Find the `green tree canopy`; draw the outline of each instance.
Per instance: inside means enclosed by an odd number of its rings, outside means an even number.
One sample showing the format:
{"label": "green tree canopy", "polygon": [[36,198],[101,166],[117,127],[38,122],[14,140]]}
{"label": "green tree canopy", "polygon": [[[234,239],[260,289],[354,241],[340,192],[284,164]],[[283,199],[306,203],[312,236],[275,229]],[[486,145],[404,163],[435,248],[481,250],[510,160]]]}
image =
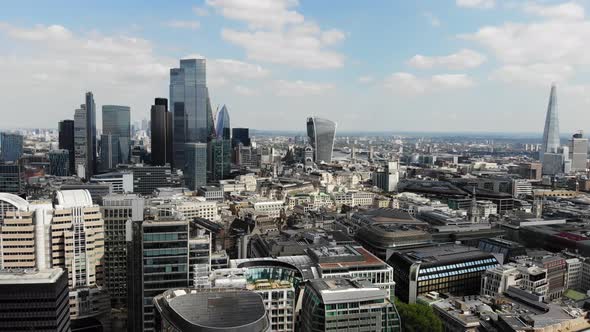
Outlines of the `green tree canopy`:
{"label": "green tree canopy", "polygon": [[406,304],[396,298],[395,303],[400,316],[402,327],[402,331],[407,332],[423,332],[427,331],[432,332],[444,332],[443,325],[438,316],[434,312],[432,308],[428,306],[420,304]]}

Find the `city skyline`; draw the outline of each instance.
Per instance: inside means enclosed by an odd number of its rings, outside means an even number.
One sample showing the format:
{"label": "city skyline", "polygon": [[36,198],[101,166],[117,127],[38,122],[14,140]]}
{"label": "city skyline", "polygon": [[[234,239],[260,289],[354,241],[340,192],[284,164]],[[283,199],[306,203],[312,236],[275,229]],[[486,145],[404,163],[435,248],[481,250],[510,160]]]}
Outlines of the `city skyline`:
{"label": "city skyline", "polygon": [[[246,3],[235,0],[209,0],[189,2],[156,3],[148,9],[131,2],[119,4],[108,1],[87,4],[89,15],[76,5],[51,2],[10,4],[0,15],[0,68],[14,79],[0,85],[0,95],[10,108],[20,110],[8,114],[2,126],[7,128],[56,127],[50,117],[68,118],[79,103],[79,94],[93,90],[98,108],[110,104],[131,106],[132,121],[147,119],[153,98],[167,95],[168,71],[178,65],[178,59],[196,56],[207,58],[211,102],[213,106],[226,104],[232,111],[233,125],[256,129],[299,130],[302,119],[309,114],[337,120],[342,131],[432,131],[539,132],[546,105],[546,90],[554,81],[560,90],[560,122],[563,135],[587,129],[590,115],[583,111],[588,105],[587,91],[589,87],[581,76],[587,65],[585,41],[589,24],[585,16],[586,1],[572,2],[556,1],[515,4],[499,0],[420,2],[391,4],[381,0],[369,8],[350,1],[339,2],[338,12],[331,11],[331,2],[281,1]],[[97,111],[97,124],[101,123],[101,114]],[[108,13],[109,25],[103,24]]]}

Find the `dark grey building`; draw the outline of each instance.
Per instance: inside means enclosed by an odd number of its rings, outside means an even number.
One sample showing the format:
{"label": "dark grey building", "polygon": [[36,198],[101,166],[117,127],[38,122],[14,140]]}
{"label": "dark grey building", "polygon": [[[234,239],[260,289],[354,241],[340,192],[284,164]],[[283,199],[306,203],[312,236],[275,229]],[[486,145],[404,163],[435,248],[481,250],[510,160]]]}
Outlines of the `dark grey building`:
{"label": "dark grey building", "polygon": [[118,135],[102,134],[100,142],[100,154],[101,158],[100,163],[100,167],[101,171],[107,171],[112,169],[116,167],[121,161],[121,155],[120,138]]}
{"label": "dark grey building", "polygon": [[59,149],[63,149],[68,150],[69,154],[69,174],[75,174],[75,159],[74,136],[74,120],[63,120],[58,123],[59,138],[58,139]]}
{"label": "dark grey building", "polygon": [[10,161],[15,162],[22,156],[23,152],[23,136],[19,134],[13,133],[8,133],[4,132],[0,134],[0,160],[10,162]]}
{"label": "dark grey building", "polygon": [[0,331],[44,331],[67,332],[71,331],[68,282],[67,274],[61,268],[42,270],[24,270],[20,271],[8,270],[0,271]]}
{"label": "dark grey building", "polygon": [[172,113],[168,111],[168,100],[164,98],[156,98],[150,112],[151,118],[151,161],[152,165],[162,166],[169,164],[173,167],[172,128]]}
{"label": "dark grey building", "polygon": [[25,184],[24,169],[20,164],[16,163],[4,163],[0,162],[0,192],[10,193],[18,195],[24,193],[25,188]]}
{"label": "dark grey building", "polygon": [[231,169],[231,143],[229,139],[217,138],[210,141],[208,150],[209,154],[208,161],[209,161],[207,182],[216,182],[220,180],[226,179],[229,177]]}
{"label": "dark grey building", "polygon": [[332,161],[332,154],[336,130],[336,123],[330,120],[316,117],[309,117],[307,120],[307,132],[309,139],[309,141],[314,150],[314,161],[318,164],[322,162],[329,163]]}
{"label": "dark grey building", "polygon": [[87,92],[85,96],[86,124],[86,136],[86,167],[85,178],[88,179],[97,172],[97,147],[96,140],[97,136],[96,125],[96,107],[93,96],[92,92]]}
{"label": "dark grey building", "polygon": [[250,146],[251,142],[249,134],[249,129],[247,128],[232,128],[232,148],[233,148],[237,147],[240,143],[244,146]]}
{"label": "dark grey building", "polygon": [[153,298],[170,289],[177,288],[185,288],[190,285],[189,276],[189,223],[185,220],[167,219],[132,222],[132,236],[128,237],[128,305],[128,331],[156,331],[156,326]]}
{"label": "dark grey building", "polygon": [[48,153],[49,165],[49,174],[57,176],[70,176],[70,151],[63,149],[51,151]]}
{"label": "dark grey building", "polygon": [[144,195],[153,193],[155,189],[165,187],[175,187],[180,186],[178,182],[174,181],[170,167],[162,166],[153,166],[141,164],[136,165],[120,165],[119,169],[128,170],[133,173],[133,192]]}
{"label": "dark grey building", "polygon": [[246,290],[227,288],[199,289],[186,289],[171,289],[154,298],[154,303],[156,310],[156,331],[197,331],[240,332],[263,332],[270,331],[270,325],[262,298],[259,294]]}

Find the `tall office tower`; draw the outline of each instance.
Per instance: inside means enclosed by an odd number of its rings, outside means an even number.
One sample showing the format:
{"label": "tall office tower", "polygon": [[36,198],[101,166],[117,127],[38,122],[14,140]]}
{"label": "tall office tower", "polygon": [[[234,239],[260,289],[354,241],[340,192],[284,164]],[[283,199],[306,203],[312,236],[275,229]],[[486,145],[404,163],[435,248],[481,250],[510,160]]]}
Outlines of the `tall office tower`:
{"label": "tall office tower", "polygon": [[[560,146],[559,127],[558,111],[557,106],[556,86],[552,84],[546,117],[542,145],[542,149],[540,152],[540,159],[543,164],[543,174],[554,175],[553,170],[557,158],[554,154],[559,154],[558,150]],[[546,155],[548,155],[546,159]]]}
{"label": "tall office tower", "polygon": [[63,149],[49,151],[48,155],[49,163],[49,174],[57,176],[70,176],[70,164],[69,159],[70,155],[70,151]]}
{"label": "tall office tower", "polygon": [[237,147],[240,143],[244,146],[250,146],[251,144],[251,140],[249,134],[249,129],[247,128],[234,128],[230,131],[232,131],[232,148],[233,148]]}
{"label": "tall office tower", "polygon": [[21,270],[0,270],[0,331],[44,331],[67,332],[71,331],[70,322],[70,313],[68,299],[68,282],[67,275],[62,269],[55,268],[51,269],[31,270],[26,271]]}
{"label": "tall office tower", "polygon": [[87,133],[86,126],[86,107],[83,103],[79,109],[75,109],[74,122],[74,141],[75,163],[75,173],[78,177],[82,178],[86,178],[87,160],[86,153],[87,155],[87,148],[86,137]]}
{"label": "tall office tower", "polygon": [[210,154],[208,158],[209,163],[208,172],[208,178],[209,182],[214,182],[228,178],[231,170],[231,144],[230,140],[226,139],[221,139],[213,139],[209,144],[209,152]]}
{"label": "tall office tower", "polygon": [[85,178],[88,179],[97,172],[97,147],[96,140],[97,136],[96,125],[96,107],[92,92],[87,92],[85,96],[86,122],[86,151],[87,167],[86,171]]}
{"label": "tall office tower", "polygon": [[217,114],[215,130],[217,139],[221,139],[230,140],[230,120],[229,113],[225,104],[221,109]]}
{"label": "tall office tower", "polygon": [[185,159],[184,175],[185,185],[191,190],[197,190],[198,188],[207,184],[207,167],[208,145],[207,143],[186,143],[184,148],[185,156],[184,161]]}
{"label": "tall office tower", "polygon": [[141,222],[129,223],[132,230],[132,236],[128,238],[128,313],[128,331],[154,331],[156,326],[153,301],[154,297],[170,289],[189,286],[189,224],[187,220],[171,219],[164,219],[158,220],[148,220]]}
{"label": "tall office tower", "polygon": [[588,139],[584,137],[581,131],[572,136],[569,142],[569,157],[572,161],[571,168],[572,171],[583,171],[587,169],[588,149],[589,146]]}
{"label": "tall office tower", "polygon": [[127,301],[127,254],[126,227],[127,221],[135,222],[143,220],[144,212],[145,199],[136,195],[131,194],[123,195],[114,194],[103,197],[102,201],[101,210],[104,219],[105,237],[105,254],[104,258],[105,274],[105,285],[109,293],[113,307],[122,307]]}
{"label": "tall office tower", "polygon": [[0,162],[0,193],[8,193],[20,195],[25,193],[25,175],[23,166],[17,163],[4,163]]}
{"label": "tall office tower", "polygon": [[401,331],[401,325],[395,305],[389,300],[387,291],[377,287],[368,281],[363,279],[357,280],[341,278],[332,278],[328,279],[315,279],[307,282],[298,302],[298,307],[301,308],[298,321],[299,328],[296,330],[311,332],[342,329],[347,330],[353,326],[360,331]]}
{"label": "tall office tower", "polygon": [[100,167],[101,171],[105,171],[110,170],[116,167],[121,161],[121,153],[122,155],[120,136],[116,135],[108,134],[102,134],[100,141],[100,152],[101,160]]}
{"label": "tall office tower", "polygon": [[205,143],[210,139],[213,128],[212,123],[212,114],[206,81],[206,59],[184,59],[180,61],[180,67],[170,69],[170,106],[174,119],[173,134],[174,166],[182,169],[185,165],[185,151],[184,153],[185,143]]}
{"label": "tall office tower", "polygon": [[64,149],[69,151],[69,174],[75,174],[75,159],[74,136],[74,120],[63,120],[58,123],[59,137],[58,141],[59,143],[59,149]]}
{"label": "tall office tower", "polygon": [[122,163],[128,163],[130,151],[130,137],[131,133],[130,114],[130,107],[126,106],[112,105],[104,105],[102,109],[103,118],[102,116],[103,126],[102,131],[103,135],[109,135],[116,136],[118,140],[118,160],[116,160],[115,164]]}
{"label": "tall office tower", "polygon": [[332,160],[332,153],[336,130],[336,123],[326,119],[315,117],[309,117],[307,120],[307,131],[310,143],[314,149],[314,161],[318,164],[324,162],[329,164]]}
{"label": "tall office tower", "polygon": [[151,108],[151,155],[152,165],[163,166],[170,163],[171,167],[173,162],[172,137],[172,113],[168,111],[168,100],[164,98],[156,98],[155,103]]}
{"label": "tall office tower", "polygon": [[389,161],[383,169],[375,172],[373,172],[373,185],[374,185],[386,192],[396,191],[399,181],[399,161]]}
{"label": "tall office tower", "polygon": [[22,156],[23,152],[23,136],[19,134],[13,133],[0,133],[0,160],[16,162]]}
{"label": "tall office tower", "polygon": [[56,191],[54,202],[54,213],[51,225],[51,254],[52,266],[67,270],[70,290],[70,313],[73,325],[83,325],[87,322],[87,318],[91,317],[100,322],[105,329],[110,325],[110,305],[108,294],[104,288],[104,271],[103,267],[104,255],[104,222],[98,205],[93,204],[90,194],[87,190]]}

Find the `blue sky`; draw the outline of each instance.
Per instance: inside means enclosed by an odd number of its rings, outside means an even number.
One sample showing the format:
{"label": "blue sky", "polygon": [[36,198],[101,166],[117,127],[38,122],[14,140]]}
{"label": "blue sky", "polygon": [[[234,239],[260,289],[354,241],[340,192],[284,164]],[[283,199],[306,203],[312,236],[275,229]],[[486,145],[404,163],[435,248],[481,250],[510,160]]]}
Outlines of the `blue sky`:
{"label": "blue sky", "polygon": [[336,120],[341,130],[541,132],[551,82],[557,82],[562,134],[590,127],[590,85],[587,74],[590,63],[590,23],[586,16],[587,1],[439,0],[394,1],[386,0],[215,0],[191,1],[4,1],[0,14],[0,98],[4,102],[2,127],[55,127],[58,120],[73,117],[73,111],[83,100],[83,92],[93,90],[97,104],[121,104],[131,106],[134,121],[146,117],[154,97],[168,97],[168,68],[177,65],[179,58],[190,56],[206,57],[208,61],[208,81],[213,104],[227,104],[233,125],[262,129],[302,129],[307,115],[318,115]]}

